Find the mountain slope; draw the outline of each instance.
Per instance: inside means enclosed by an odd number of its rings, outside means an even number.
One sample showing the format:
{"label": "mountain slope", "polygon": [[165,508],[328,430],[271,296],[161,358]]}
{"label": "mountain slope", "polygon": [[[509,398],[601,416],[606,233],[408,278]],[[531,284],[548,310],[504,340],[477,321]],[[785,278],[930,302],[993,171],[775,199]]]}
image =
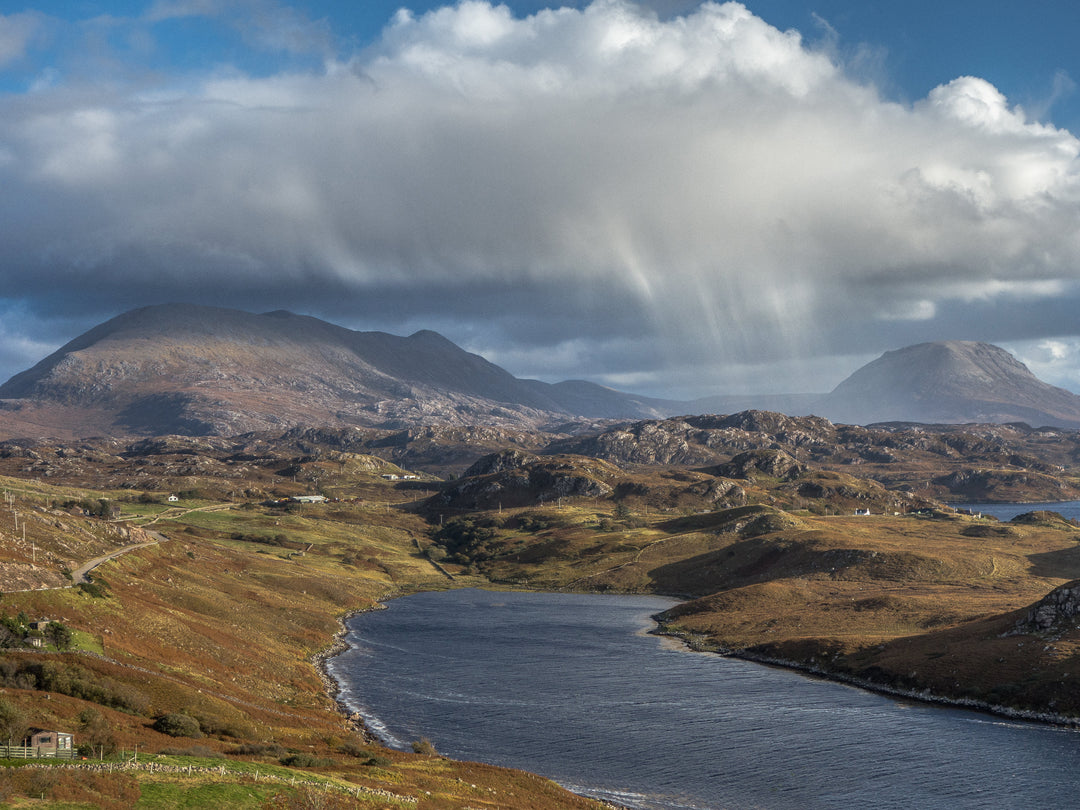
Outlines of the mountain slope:
{"label": "mountain slope", "polygon": [[313,318],[280,311],[261,315],[194,305],[161,305],[134,310],[93,328],[0,387],[5,413],[28,423],[71,422],[107,432],[222,434],[299,425],[363,425],[397,427],[426,422],[535,426],[570,417],[641,417],[661,413],[649,401],[595,386],[591,396],[582,396],[576,388],[517,379],[507,371],[427,330],[404,338],[380,332],[357,332]]}
{"label": "mountain slope", "polygon": [[1034,426],[1080,427],[1080,396],[1042,382],[1008,352],[991,344],[962,341],[946,341],[920,344],[889,352],[853,373],[818,403],[817,412],[835,421],[863,424],[888,421],[909,421],[933,423],[987,423],[1026,422]]}

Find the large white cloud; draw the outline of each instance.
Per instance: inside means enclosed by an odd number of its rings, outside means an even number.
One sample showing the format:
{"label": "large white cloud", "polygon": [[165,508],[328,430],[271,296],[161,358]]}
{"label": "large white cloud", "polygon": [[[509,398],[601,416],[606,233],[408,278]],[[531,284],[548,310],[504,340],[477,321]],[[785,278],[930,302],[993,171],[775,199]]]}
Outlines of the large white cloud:
{"label": "large white cloud", "polygon": [[[662,20],[625,1],[600,0],[583,9],[547,10],[521,20],[502,7],[471,1],[418,16],[400,11],[377,44],[321,71],[255,77],[230,71],[147,85],[99,83],[0,98],[0,237],[7,296],[41,301],[38,310],[174,299],[301,308],[361,327],[434,327],[522,373],[631,380],[656,392],[665,375],[691,394],[735,384],[724,368],[762,368],[822,352],[850,356],[943,337],[1014,340],[1066,335],[1080,267],[1078,142],[1069,132],[1030,120],[982,78],[960,77],[911,106],[890,102],[792,33],[776,30],[737,3],[705,4],[687,16]],[[186,11],[191,4],[161,3],[159,18]],[[824,389],[838,381],[795,380],[791,387]]]}

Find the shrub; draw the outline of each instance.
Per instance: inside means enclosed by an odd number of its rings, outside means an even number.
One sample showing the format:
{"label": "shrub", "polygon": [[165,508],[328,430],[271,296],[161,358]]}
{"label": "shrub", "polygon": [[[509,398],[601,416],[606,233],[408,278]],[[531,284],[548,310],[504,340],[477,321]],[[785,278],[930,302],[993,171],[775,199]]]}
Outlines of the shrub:
{"label": "shrub", "polygon": [[81,592],[93,598],[107,598],[109,595],[107,583],[98,577],[88,582],[81,583],[77,586]]}
{"label": "shrub", "polygon": [[425,737],[423,737],[410,744],[414,753],[432,756],[436,756],[438,755],[434,745],[430,740]]}
{"label": "shrub", "polygon": [[367,756],[368,752],[364,746],[355,740],[345,740],[337,749],[340,753],[355,757]]}
{"label": "shrub", "polygon": [[331,766],[335,763],[330,759],[317,757],[311,754],[305,753],[298,753],[283,757],[279,760],[280,764],[288,767],[303,768],[314,768]]}
{"label": "shrub", "polygon": [[201,738],[202,734],[198,721],[189,715],[181,713],[170,713],[160,717],[153,723],[153,728],[161,733],[174,737]]}
{"label": "shrub", "polygon": [[134,714],[144,714],[149,706],[149,699],[138,690],[127,684],[106,676],[99,676],[77,665],[68,665],[58,662],[50,661],[39,665],[28,663],[28,669],[32,670],[37,667],[37,681],[41,690],[55,692]]}
{"label": "shrub", "polygon": [[77,716],[80,741],[78,749],[81,756],[102,757],[114,753],[117,748],[117,743],[108,722],[96,709],[88,707]]}
{"label": "shrub", "polygon": [[44,632],[45,638],[59,650],[67,650],[71,645],[73,637],[72,631],[62,623],[57,621],[51,621],[47,626]]}
{"label": "shrub", "polygon": [[250,756],[266,756],[280,758],[284,757],[287,753],[286,749],[279,745],[275,744],[249,743],[245,743],[227,752],[231,755]]}
{"label": "shrub", "polygon": [[224,755],[204,745],[195,745],[188,748],[168,747],[159,750],[158,753],[165,756],[183,756],[205,758],[219,758]]}
{"label": "shrub", "polygon": [[0,698],[0,739],[10,745],[22,738],[27,728],[28,718],[21,708],[7,700]]}

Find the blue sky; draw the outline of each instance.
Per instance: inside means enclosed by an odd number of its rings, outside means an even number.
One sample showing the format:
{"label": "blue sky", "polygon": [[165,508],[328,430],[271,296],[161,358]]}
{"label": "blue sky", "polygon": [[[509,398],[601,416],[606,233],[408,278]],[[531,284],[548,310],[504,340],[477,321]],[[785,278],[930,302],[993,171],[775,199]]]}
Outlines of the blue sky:
{"label": "blue sky", "polygon": [[[820,45],[832,40],[838,53],[894,97],[909,101],[923,97],[934,87],[962,75],[977,75],[993,83],[1013,102],[1073,131],[1080,129],[1080,96],[1072,86],[1080,77],[1080,58],[1075,40],[1080,23],[1080,7],[1068,0],[1038,0],[1032,3],[961,0],[910,0],[904,3],[856,2],[849,0],[762,0],[744,4],[756,15],[778,28],[799,30],[808,41]],[[170,24],[155,26],[156,54],[135,56],[141,62],[167,72],[197,71],[221,60],[264,74],[275,72],[289,62],[282,53],[255,48],[244,41],[244,30],[222,26],[220,17],[209,15],[172,20]],[[421,15],[443,3],[353,2],[346,0],[309,0],[281,5],[293,9],[297,17],[323,27],[339,56],[374,42],[401,7]],[[144,0],[67,2],[27,4],[0,2],[0,13],[8,14],[36,10],[78,26],[105,17],[140,19],[155,5]],[[6,77],[11,88],[33,80],[64,46],[54,41]],[[693,10],[698,3],[673,0],[650,4],[664,19]],[[518,16],[530,15],[548,6],[540,2],[513,2],[505,4]],[[318,59],[307,54],[309,68],[317,65]],[[132,55],[119,39],[113,44]],[[576,9],[586,4],[578,2],[565,4]],[[296,64],[307,61],[293,55]]]}
{"label": "blue sky", "polygon": [[1080,6],[1070,3],[767,1],[742,5],[608,0],[549,8],[540,3],[436,5],[324,0],[151,0],[18,3],[0,2],[0,378],[16,373],[88,327],[131,307],[179,299],[263,311],[287,307],[360,329],[436,330],[522,376],[587,379],[658,396],[830,389],[855,367],[886,350],[925,340],[974,339],[1005,345],[1049,381],[1080,391],[1080,141],[1080,65],[1071,38],[1080,27]]}

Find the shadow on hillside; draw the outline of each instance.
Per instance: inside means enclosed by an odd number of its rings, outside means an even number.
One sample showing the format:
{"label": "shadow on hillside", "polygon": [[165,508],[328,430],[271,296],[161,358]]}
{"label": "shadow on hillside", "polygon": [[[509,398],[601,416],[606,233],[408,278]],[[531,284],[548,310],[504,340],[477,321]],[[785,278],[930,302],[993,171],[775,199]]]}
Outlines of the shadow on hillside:
{"label": "shadow on hillside", "polygon": [[661,591],[689,594],[700,596],[753,583],[791,575],[793,571],[806,572],[829,570],[840,562],[835,551],[809,549],[802,544],[789,541],[755,537],[735,541],[725,547],[652,568],[648,573]]}
{"label": "shadow on hillside", "polygon": [[1074,579],[1080,578],[1080,545],[1074,547],[1056,551],[1027,555],[1032,565],[1031,574],[1035,576]]}

